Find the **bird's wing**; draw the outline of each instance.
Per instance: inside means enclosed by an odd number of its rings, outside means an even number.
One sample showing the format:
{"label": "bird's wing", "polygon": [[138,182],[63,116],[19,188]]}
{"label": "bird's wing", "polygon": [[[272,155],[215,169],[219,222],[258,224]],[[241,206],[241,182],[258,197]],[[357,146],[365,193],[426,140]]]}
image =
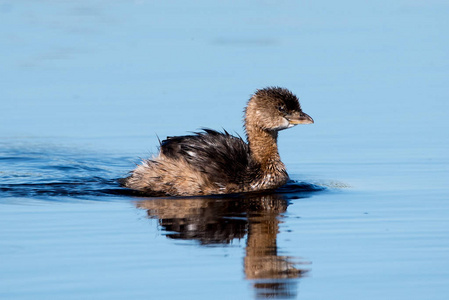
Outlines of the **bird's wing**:
{"label": "bird's wing", "polygon": [[201,172],[205,173],[210,180],[216,183],[234,183],[238,184],[244,182],[248,172],[251,162],[248,145],[239,137],[232,136],[227,132],[222,133],[209,129],[203,129],[203,132],[197,132],[192,135],[173,137],[167,137],[167,139],[161,142],[160,149],[161,154],[169,159],[180,160],[185,160],[193,168]]}

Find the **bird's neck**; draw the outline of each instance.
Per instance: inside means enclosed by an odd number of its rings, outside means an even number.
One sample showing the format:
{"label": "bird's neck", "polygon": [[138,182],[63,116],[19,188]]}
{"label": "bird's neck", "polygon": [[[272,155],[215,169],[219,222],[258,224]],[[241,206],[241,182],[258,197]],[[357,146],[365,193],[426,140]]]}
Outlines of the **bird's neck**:
{"label": "bird's neck", "polygon": [[275,164],[281,163],[277,145],[277,138],[278,134],[277,131],[268,131],[264,130],[259,127],[249,125],[246,128],[247,137],[252,157],[255,161],[261,165],[262,169],[268,168],[270,165]]}
{"label": "bird's neck", "polygon": [[252,159],[259,165],[262,172],[263,181],[262,185],[275,185],[284,184],[288,179],[287,172],[279,154],[277,142],[278,132],[274,130],[272,131],[265,130],[257,126],[251,126],[251,124],[246,124],[246,133],[251,154]]}
{"label": "bird's neck", "polygon": [[252,158],[260,167],[260,171],[259,175],[251,184],[251,189],[255,190],[268,189],[272,189],[281,186],[287,182],[289,178],[284,164],[282,163],[278,152],[277,141],[277,131],[268,131],[264,130],[259,127],[248,126],[247,123],[246,129],[248,142]]}

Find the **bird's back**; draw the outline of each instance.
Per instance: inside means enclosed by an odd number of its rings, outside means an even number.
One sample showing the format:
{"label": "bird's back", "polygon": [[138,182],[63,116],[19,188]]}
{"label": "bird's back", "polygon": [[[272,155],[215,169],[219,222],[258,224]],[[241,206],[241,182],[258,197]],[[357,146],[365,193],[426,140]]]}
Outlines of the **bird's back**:
{"label": "bird's back", "polygon": [[171,137],[161,142],[160,151],[160,155],[171,160],[184,160],[193,169],[207,176],[209,181],[219,186],[234,185],[241,185],[248,181],[249,172],[253,164],[250,155],[248,146],[242,138],[233,136],[226,132],[222,133],[211,129],[205,129],[201,132],[197,132],[192,135]]}

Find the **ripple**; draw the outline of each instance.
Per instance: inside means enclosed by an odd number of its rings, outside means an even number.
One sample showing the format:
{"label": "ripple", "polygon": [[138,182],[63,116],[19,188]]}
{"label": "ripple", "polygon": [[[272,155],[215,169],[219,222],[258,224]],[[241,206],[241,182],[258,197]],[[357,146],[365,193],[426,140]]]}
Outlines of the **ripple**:
{"label": "ripple", "polygon": [[[51,200],[58,200],[62,197],[69,197],[95,200],[97,196],[102,201],[115,196],[124,196],[143,197],[139,192],[120,187],[118,179],[133,167],[129,165],[132,159],[99,153],[84,153],[66,148],[36,147],[28,145],[21,147],[3,147],[0,151],[0,198],[35,198]],[[282,195],[284,199],[297,199],[307,197],[311,193],[320,192],[326,190],[325,186],[307,182],[298,182],[292,180],[279,189],[254,193],[211,196],[217,198],[223,198],[236,197],[251,198],[251,195],[270,194]]]}

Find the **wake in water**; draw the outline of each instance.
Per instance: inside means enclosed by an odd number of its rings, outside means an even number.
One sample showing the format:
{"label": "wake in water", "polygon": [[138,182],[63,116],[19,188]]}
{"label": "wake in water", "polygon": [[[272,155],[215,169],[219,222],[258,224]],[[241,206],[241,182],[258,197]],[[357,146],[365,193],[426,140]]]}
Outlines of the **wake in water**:
{"label": "wake in water", "polygon": [[[120,196],[135,196],[139,198],[140,194],[134,191],[120,187],[116,179],[107,179],[95,176],[91,178],[68,180],[64,182],[16,183],[18,184],[0,184],[0,198],[12,197],[25,198],[41,198],[62,197],[87,198],[94,200],[96,199],[91,197]],[[300,183],[292,181],[279,189],[262,193],[247,193],[250,194],[265,194],[267,193],[282,194],[290,199],[306,198],[309,193],[324,191],[324,187],[319,186],[307,183]],[[244,194],[234,194],[232,195],[221,195],[216,197],[244,197]],[[104,198],[95,200],[105,200]]]}
{"label": "wake in water", "polygon": [[[50,200],[60,200],[67,197],[94,200],[106,200],[112,196],[139,196],[138,192],[120,187],[117,179],[122,177],[130,167],[131,157],[120,157],[81,153],[68,149],[41,147],[34,147],[6,148],[0,149],[0,198],[36,198]],[[325,186],[303,182],[291,181],[284,186],[274,191],[264,192],[284,195],[288,199],[302,198],[311,193],[325,190]],[[222,195],[228,197],[239,197],[243,195]]]}
{"label": "wake in water", "polygon": [[121,190],[114,179],[120,175],[129,167],[127,158],[121,157],[107,157],[94,153],[80,153],[72,149],[59,147],[28,145],[21,145],[16,147],[0,147],[0,198],[10,197],[27,198],[44,198],[49,200],[55,197],[81,197],[93,199],[97,196],[103,196],[112,194]]}

